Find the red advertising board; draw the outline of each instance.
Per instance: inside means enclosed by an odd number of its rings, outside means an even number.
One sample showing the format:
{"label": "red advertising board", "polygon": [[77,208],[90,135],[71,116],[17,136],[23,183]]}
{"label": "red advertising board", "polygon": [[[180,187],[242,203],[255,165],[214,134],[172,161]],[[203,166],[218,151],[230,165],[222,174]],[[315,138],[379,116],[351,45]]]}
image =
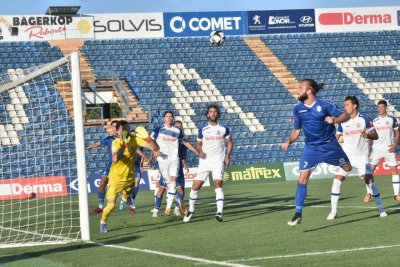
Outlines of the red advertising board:
{"label": "red advertising board", "polygon": [[[391,175],[390,169],[386,162],[383,160],[381,160],[374,173],[374,175]],[[400,173],[400,166],[399,163],[397,168],[399,173]],[[398,162],[400,162],[400,154],[397,158]]]}
{"label": "red advertising board", "polygon": [[27,198],[43,198],[57,196],[64,196],[68,195],[67,187],[66,182],[66,177],[62,176],[53,176],[49,177],[25,178],[20,178],[5,180],[0,181],[0,200],[22,199]]}

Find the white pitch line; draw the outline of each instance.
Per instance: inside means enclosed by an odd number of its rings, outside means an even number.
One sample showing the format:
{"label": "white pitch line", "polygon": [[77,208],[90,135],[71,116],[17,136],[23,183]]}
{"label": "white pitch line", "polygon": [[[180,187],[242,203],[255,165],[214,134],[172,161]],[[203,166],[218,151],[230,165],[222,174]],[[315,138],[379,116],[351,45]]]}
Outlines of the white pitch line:
{"label": "white pitch line", "polygon": [[132,251],[136,251],[146,253],[164,256],[176,258],[182,260],[186,260],[194,262],[197,262],[205,264],[211,264],[224,266],[241,267],[250,267],[252,266],[240,264],[224,261],[217,261],[200,258],[192,257],[183,255],[168,253],[157,251],[147,249],[143,249],[128,247],[117,245],[112,245],[101,243],[93,242],[89,242],[98,246],[107,247],[121,249]]}
{"label": "white pitch line", "polygon": [[[293,207],[296,205],[290,204],[285,204],[281,205],[273,204],[256,204],[236,203],[225,203],[224,206],[252,206],[257,207],[255,206],[270,207]],[[339,204],[338,208],[341,209],[341,208],[348,209],[376,209],[376,207],[372,206],[356,206],[358,205],[351,206],[353,205],[347,206],[340,206]],[[329,205],[309,205],[311,206],[306,206],[306,208],[331,208],[331,206]],[[400,208],[400,207],[393,207],[389,208],[384,208],[387,210],[399,210]],[[215,205],[215,202],[210,202],[206,204],[212,205]]]}
{"label": "white pitch line", "polygon": [[348,249],[338,250],[334,250],[315,252],[304,253],[294,254],[281,255],[269,256],[261,257],[245,258],[234,260],[230,260],[226,262],[244,262],[262,260],[280,259],[285,258],[303,257],[306,256],[315,256],[322,255],[335,254],[347,252],[354,252],[370,250],[383,249],[400,247],[400,243],[395,245],[376,246],[374,247],[364,247]]}

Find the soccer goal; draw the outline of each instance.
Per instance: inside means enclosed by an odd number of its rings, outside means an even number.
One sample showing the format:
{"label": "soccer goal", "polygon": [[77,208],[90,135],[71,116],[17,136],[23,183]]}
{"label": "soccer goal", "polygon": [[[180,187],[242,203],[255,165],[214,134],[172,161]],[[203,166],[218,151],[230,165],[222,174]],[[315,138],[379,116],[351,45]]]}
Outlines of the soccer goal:
{"label": "soccer goal", "polygon": [[[0,247],[25,246],[62,243],[81,240],[90,241],[89,227],[86,170],[84,143],[81,84],[78,52],[48,64],[28,69],[8,69],[7,73],[0,77],[0,215]],[[72,92],[70,101],[67,95]]]}

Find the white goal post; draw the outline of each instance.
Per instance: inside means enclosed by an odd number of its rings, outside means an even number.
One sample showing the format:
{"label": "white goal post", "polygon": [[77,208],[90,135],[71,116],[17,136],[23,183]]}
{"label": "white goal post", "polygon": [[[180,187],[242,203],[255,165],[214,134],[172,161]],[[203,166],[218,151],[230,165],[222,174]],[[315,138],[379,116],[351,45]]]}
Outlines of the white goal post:
{"label": "white goal post", "polygon": [[[83,123],[81,83],[79,61],[79,56],[76,52],[68,56],[47,64],[28,69],[8,69],[7,74],[0,75],[0,243],[0,247],[15,247],[63,243],[77,241],[90,241],[89,220]],[[64,100],[66,91],[70,92],[72,87],[73,113],[67,110],[68,100]]]}

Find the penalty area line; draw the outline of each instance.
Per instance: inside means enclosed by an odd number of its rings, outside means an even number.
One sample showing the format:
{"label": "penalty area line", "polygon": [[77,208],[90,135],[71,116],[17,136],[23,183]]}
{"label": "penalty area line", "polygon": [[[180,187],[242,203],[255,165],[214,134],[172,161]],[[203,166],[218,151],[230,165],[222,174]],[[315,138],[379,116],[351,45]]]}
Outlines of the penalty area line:
{"label": "penalty area line", "polygon": [[245,258],[226,261],[229,262],[233,262],[231,263],[240,262],[244,262],[262,260],[280,259],[287,258],[303,257],[310,256],[314,256],[325,255],[343,253],[355,252],[371,250],[382,249],[393,248],[400,247],[400,244],[397,244],[393,245],[386,245],[370,247],[362,247],[349,249],[337,250],[333,250],[314,252],[305,253],[293,254],[281,255],[269,256],[261,257]]}
{"label": "penalty area line", "polygon": [[179,259],[206,264],[211,264],[224,266],[239,267],[250,267],[249,265],[245,265],[231,262],[223,261],[217,261],[194,257],[164,252],[146,249],[142,249],[129,247],[118,245],[107,244],[95,242],[88,242],[101,247],[106,247],[131,251],[141,252],[151,254],[170,257]]}

